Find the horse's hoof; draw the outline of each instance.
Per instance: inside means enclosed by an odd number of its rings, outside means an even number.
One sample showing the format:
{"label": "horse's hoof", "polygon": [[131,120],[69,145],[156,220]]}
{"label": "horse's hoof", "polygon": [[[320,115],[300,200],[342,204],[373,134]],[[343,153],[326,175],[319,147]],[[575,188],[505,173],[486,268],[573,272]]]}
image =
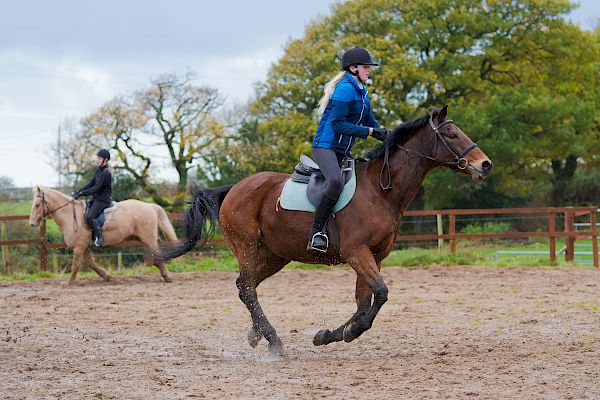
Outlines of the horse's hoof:
{"label": "horse's hoof", "polygon": [[354,340],[356,337],[352,332],[352,324],[347,324],[349,325],[346,325],[343,331],[343,340],[348,343]]}
{"label": "horse's hoof", "polygon": [[75,281],[68,281],[67,284],[67,286],[73,286],[75,285]]}
{"label": "horse's hoof", "polygon": [[316,333],[313,339],[313,345],[317,346],[330,344],[329,343],[332,341],[328,340],[329,339],[330,331],[326,329],[324,329]]}
{"label": "horse's hoof", "polygon": [[165,284],[166,283],[171,283],[173,282],[171,278],[169,277],[164,277]]}
{"label": "horse's hoof", "polygon": [[111,276],[109,275],[108,274],[105,278],[106,283],[107,282],[110,282],[111,280]]}
{"label": "horse's hoof", "polygon": [[271,354],[278,356],[283,356],[284,354],[284,350],[283,345],[281,341],[276,341],[278,342],[269,342],[269,343],[268,347]]}
{"label": "horse's hoof", "polygon": [[255,348],[263,337],[261,333],[257,331],[253,328],[251,328],[247,335],[247,339],[249,344],[252,348]]}

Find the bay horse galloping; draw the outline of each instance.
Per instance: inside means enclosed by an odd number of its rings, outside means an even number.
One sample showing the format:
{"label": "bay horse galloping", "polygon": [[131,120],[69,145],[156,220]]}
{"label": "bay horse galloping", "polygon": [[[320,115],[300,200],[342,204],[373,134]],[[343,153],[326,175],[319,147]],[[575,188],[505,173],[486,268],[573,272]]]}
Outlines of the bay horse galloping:
{"label": "bay horse galloping", "polygon": [[350,203],[335,215],[340,241],[338,251],[331,245],[326,253],[307,251],[306,245],[313,214],[306,212],[285,210],[278,206],[278,199],[289,176],[283,173],[263,172],[252,175],[234,185],[215,189],[192,188],[193,202],[185,214],[186,234],[180,243],[163,246],[160,256],[164,259],[176,257],[190,250],[198,240],[206,240],[214,228],[214,223],[218,221],[225,240],[239,262],[239,276],[236,282],[241,299],[251,314],[252,326],[248,334],[249,344],[254,348],[263,337],[267,339],[270,352],[283,354],[283,345],[275,330],[266,317],[257,298],[257,287],[263,280],[276,273],[292,260],[308,263],[338,264],[347,262],[357,273],[355,294],[357,309],[347,322],[333,330],[325,329],[318,332],[313,339],[314,345],[324,345],[338,341],[351,342],[371,327],[376,316],[388,296],[388,289],[380,273],[381,263],[392,249],[402,216],[415,196],[427,173],[436,167],[443,166],[468,174],[475,180],[483,179],[491,172],[492,162],[451,120],[446,119],[447,105],[440,110],[432,108],[427,116],[404,123],[387,136],[386,141],[371,152],[369,161],[356,163],[357,189]]}
{"label": "bay horse galloping", "polygon": [[[68,285],[74,284],[83,257],[91,269],[108,282],[110,278],[106,270],[96,264],[89,248],[91,244],[91,232],[84,221],[84,202],[75,200],[71,197],[53,189],[36,187],[33,191],[33,202],[29,220],[31,226],[38,226],[45,218],[52,217],[64,234],[64,240],[68,247],[73,249],[74,253],[71,269],[71,273]],[[160,227],[167,240],[173,242],[177,241],[176,233],[163,208],[156,204],[147,203],[136,200],[127,200],[117,203],[117,207],[105,224],[103,228],[105,239],[105,245],[113,245],[118,244],[133,236],[140,240],[146,247],[148,252],[153,251],[158,248],[158,228]],[[160,270],[163,279],[167,282],[171,281],[164,261],[155,259],[154,263]]]}

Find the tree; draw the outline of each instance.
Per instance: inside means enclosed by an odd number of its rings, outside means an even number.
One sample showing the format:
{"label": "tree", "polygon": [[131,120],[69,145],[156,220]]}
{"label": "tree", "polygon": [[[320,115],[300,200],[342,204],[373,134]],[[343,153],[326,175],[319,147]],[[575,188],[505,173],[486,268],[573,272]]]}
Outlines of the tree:
{"label": "tree", "polygon": [[[490,156],[497,166],[492,178],[481,185],[447,196],[443,207],[505,205],[539,200],[546,195],[531,192],[532,187],[547,190],[544,181],[554,186],[553,193],[561,192],[559,180],[572,178],[573,157],[576,166],[595,157],[586,150],[598,121],[598,38],[563,20],[574,6],[568,0],[524,1],[495,0],[483,2],[474,0],[355,0],[333,5],[331,16],[313,21],[307,28],[303,38],[290,41],[279,61],[273,65],[266,80],[256,86],[256,100],[251,105],[254,129],[262,138],[249,145],[255,155],[263,151],[283,158],[270,164],[279,170],[289,171],[299,153],[308,150],[318,118],[314,111],[325,83],[338,72],[340,56],[344,50],[356,45],[368,47],[382,66],[372,74],[374,85],[370,88],[374,114],[384,126],[393,127],[399,122],[422,114],[429,105],[450,104],[451,116]],[[427,207],[437,202],[431,194],[439,197],[449,183],[462,189],[467,186],[448,171],[442,171],[427,178],[425,195]],[[249,147],[241,136],[238,141],[229,145],[233,161]],[[366,142],[356,146],[358,152],[374,143]]]}
{"label": "tree", "polygon": [[3,189],[11,189],[15,187],[13,179],[7,176],[0,176],[0,190]]}
{"label": "tree", "polygon": [[129,95],[117,97],[103,105],[95,112],[83,118],[80,124],[84,141],[96,148],[105,146],[111,149],[114,156],[112,161],[117,171],[122,170],[131,176],[152,198],[155,202],[163,206],[169,206],[170,202],[155,188],[153,175],[156,171],[156,161],[165,157],[178,176],[177,188],[182,195],[186,188],[189,170],[206,155],[215,141],[223,136],[225,127],[214,117],[214,112],[222,103],[222,98],[215,89],[203,86],[196,86],[191,83],[193,75],[189,74],[181,76],[171,74],[162,76],[152,81],[150,87],[135,92]]}

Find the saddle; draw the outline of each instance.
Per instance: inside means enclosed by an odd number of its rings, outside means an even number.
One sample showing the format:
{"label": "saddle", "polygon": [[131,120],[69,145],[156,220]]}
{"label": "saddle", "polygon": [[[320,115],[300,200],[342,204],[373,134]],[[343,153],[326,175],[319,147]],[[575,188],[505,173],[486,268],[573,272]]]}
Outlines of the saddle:
{"label": "saddle", "polygon": [[[307,197],[311,204],[317,206],[326,188],[326,181],[317,163],[307,156],[301,154],[299,162],[295,167],[291,176],[291,180],[298,183],[307,184],[306,193]],[[354,175],[354,159],[348,158],[342,160],[341,171],[344,184],[345,186]]]}
{"label": "saddle", "polygon": [[[98,222],[100,227],[101,227],[110,220],[111,215],[105,215],[111,213],[117,210],[118,206],[118,202],[112,201],[110,206],[104,209],[104,211],[94,220]],[[84,215],[91,206],[93,202],[93,200],[86,200],[85,204],[86,206],[84,211]]]}

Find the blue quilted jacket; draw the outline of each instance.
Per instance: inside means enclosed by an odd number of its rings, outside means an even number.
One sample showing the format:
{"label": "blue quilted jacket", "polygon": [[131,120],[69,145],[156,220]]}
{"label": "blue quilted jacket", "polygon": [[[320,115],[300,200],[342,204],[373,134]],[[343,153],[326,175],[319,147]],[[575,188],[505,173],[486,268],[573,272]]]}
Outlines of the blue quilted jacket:
{"label": "blue quilted jacket", "polygon": [[364,85],[359,85],[352,75],[348,73],[337,84],[325,110],[322,115],[312,144],[313,147],[333,149],[338,154],[349,156],[356,137],[364,138],[368,137],[369,127],[380,127],[372,114],[368,93]]}

